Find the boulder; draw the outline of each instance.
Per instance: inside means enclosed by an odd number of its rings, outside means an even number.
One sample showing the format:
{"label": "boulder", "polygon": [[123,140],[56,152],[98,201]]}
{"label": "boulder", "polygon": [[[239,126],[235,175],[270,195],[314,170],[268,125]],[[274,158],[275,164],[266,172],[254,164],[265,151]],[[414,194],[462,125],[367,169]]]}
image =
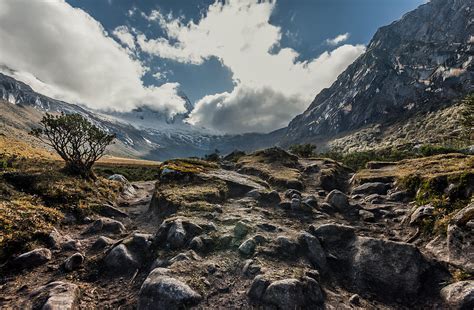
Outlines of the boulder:
{"label": "boulder", "polygon": [[253,254],[256,248],[256,244],[255,240],[251,238],[252,239],[248,239],[241,244],[238,249],[240,253],[246,256],[249,256]]}
{"label": "boulder", "polygon": [[347,212],[350,206],[348,198],[345,194],[338,190],[332,190],[328,195],[326,198],[326,202],[335,207],[338,211],[343,212]]}
{"label": "boulder", "polygon": [[85,258],[84,257],[81,253],[76,253],[71,256],[67,258],[63,265],[65,270],[68,271],[72,271],[78,269],[82,266],[83,263]]}
{"label": "boulder", "polygon": [[409,192],[407,191],[401,190],[403,191],[396,191],[389,194],[387,198],[389,201],[400,202],[408,202],[411,200],[411,196]]}
{"label": "boulder", "polygon": [[314,268],[318,270],[322,273],[327,273],[327,265],[326,254],[321,244],[317,238],[307,232],[303,232],[298,236],[298,240],[300,244],[300,247],[308,258]]}
{"label": "boulder", "polygon": [[296,279],[285,279],[272,282],[266,289],[262,299],[264,302],[275,306],[279,309],[289,309],[287,310],[303,308],[313,307],[324,302],[324,298],[319,284],[313,279],[305,277],[303,281]]}
{"label": "boulder", "polygon": [[255,277],[249,290],[246,294],[251,298],[255,300],[261,300],[267,288],[271,283],[271,281],[263,276],[264,275],[259,275]]}
{"label": "boulder", "polygon": [[311,195],[311,196],[306,197],[303,199],[303,203],[307,204],[308,205],[313,208],[316,208],[318,204],[317,199],[316,197]]}
{"label": "boulder", "polygon": [[474,281],[470,280],[471,281],[462,281],[451,284],[445,287],[441,291],[441,296],[446,304],[450,309],[469,310],[474,309]]}
{"label": "boulder", "polygon": [[108,179],[122,183],[123,186],[122,193],[124,196],[128,196],[130,197],[135,195],[136,193],[136,191],[133,185],[122,175],[118,174],[115,174],[110,176],[109,175]]}
{"label": "boulder", "polygon": [[108,218],[100,218],[92,223],[86,230],[85,233],[88,234],[101,233],[120,234],[124,233],[126,229],[122,223],[116,220]]}
{"label": "boulder", "polygon": [[275,254],[278,256],[289,257],[293,257],[298,254],[299,249],[299,245],[297,241],[292,239],[285,236],[278,236],[275,240]]}
{"label": "boulder", "polygon": [[30,298],[35,305],[37,301],[42,303],[41,309],[46,310],[78,310],[79,308],[80,289],[76,284],[60,281],[56,281],[50,283],[35,290],[30,294]]}
{"label": "boulder", "polygon": [[294,198],[301,198],[302,196],[301,192],[295,189],[287,189],[284,194],[285,198],[292,199],[295,195],[296,197]]}
{"label": "boulder", "polygon": [[377,194],[382,195],[386,195],[388,190],[391,188],[391,185],[386,183],[378,182],[372,182],[368,183],[365,183],[356,187],[352,190],[352,194],[354,195],[358,194],[365,195]]}
{"label": "boulder", "polygon": [[108,204],[105,204],[101,205],[96,208],[98,213],[106,217],[110,217],[114,218],[116,217],[120,218],[124,218],[128,217],[128,214],[113,206]]}
{"label": "boulder", "polygon": [[177,309],[186,308],[197,305],[203,298],[186,284],[176,279],[162,274],[159,270],[155,269],[148,276],[142,285],[139,293],[138,302],[138,310]]}
{"label": "boulder", "polygon": [[172,223],[167,235],[167,244],[168,242],[170,248],[173,249],[178,249],[183,247],[186,241],[187,237],[186,232],[183,226],[182,221],[178,219]]}
{"label": "boulder", "polygon": [[126,274],[130,274],[134,273],[139,266],[139,262],[137,260],[127,248],[124,244],[120,244],[115,247],[108,253],[103,262],[105,270],[109,275],[116,276],[120,276]]}
{"label": "boulder", "polygon": [[469,272],[474,273],[474,228],[467,225],[463,226],[459,226],[455,224],[449,224],[447,231],[447,249],[449,262]]}
{"label": "boulder", "polygon": [[52,256],[50,250],[45,248],[40,248],[24,253],[16,257],[13,261],[14,266],[20,269],[30,269],[44,264],[50,260]]}
{"label": "boulder", "polygon": [[103,250],[117,242],[114,240],[104,236],[101,236],[92,244],[91,249],[91,250],[95,252]]}
{"label": "boulder", "polygon": [[412,225],[416,225],[420,224],[423,220],[432,216],[435,208],[430,205],[425,205],[427,206],[421,206],[415,209],[415,210],[411,215],[409,224]]}
{"label": "boulder", "polygon": [[361,209],[358,213],[362,220],[366,221],[367,222],[373,222],[375,221],[375,217],[374,213],[371,212],[366,210]]}
{"label": "boulder", "polygon": [[201,234],[204,230],[202,227],[189,221],[179,218],[175,218],[173,219],[165,220],[160,226],[158,230],[153,239],[156,245],[160,247],[175,249],[180,249],[185,247],[192,238],[196,236]]}
{"label": "boulder", "polygon": [[237,222],[233,229],[234,233],[234,237],[237,239],[241,239],[247,235],[251,228],[249,225],[242,221],[238,221],[240,222]]}

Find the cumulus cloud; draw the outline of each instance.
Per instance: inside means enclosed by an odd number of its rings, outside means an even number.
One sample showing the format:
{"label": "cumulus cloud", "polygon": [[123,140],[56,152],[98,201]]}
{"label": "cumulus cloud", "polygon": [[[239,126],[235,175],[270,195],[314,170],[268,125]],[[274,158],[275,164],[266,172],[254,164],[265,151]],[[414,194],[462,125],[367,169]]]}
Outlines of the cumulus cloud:
{"label": "cumulus cloud", "polygon": [[115,28],[113,32],[113,35],[124,45],[128,48],[133,51],[136,47],[135,42],[135,38],[133,34],[130,31],[127,26],[120,26],[116,28]]}
{"label": "cumulus cloud", "polygon": [[246,1],[229,0],[224,3],[219,1],[209,6],[207,11],[198,22],[183,23],[182,19],[165,16],[156,10],[145,16],[150,21],[155,21],[167,33],[167,38],[148,38],[143,34],[138,34],[137,43],[143,52],[184,63],[200,64],[214,55],[233,72],[235,87],[231,93],[223,93],[204,97],[197,104],[189,119],[190,123],[213,128],[229,133],[242,132],[259,132],[272,130],[285,125],[297,114],[302,112],[318,92],[331,84],[342,71],[365,50],[364,46],[343,45],[332,51],[324,53],[308,61],[298,61],[298,52],[290,48],[279,48],[282,35],[282,28],[268,23],[276,2],[250,0]]}
{"label": "cumulus cloud", "polygon": [[339,35],[334,38],[330,39],[327,39],[326,42],[330,45],[336,46],[348,40],[350,35],[349,33],[344,33]]}
{"label": "cumulus cloud", "polygon": [[[2,0],[0,5],[0,64],[15,70],[15,77],[27,83],[35,89],[49,96],[99,109],[120,110],[129,110],[139,105],[146,104],[155,108],[165,110],[172,114],[185,111],[184,102],[177,94],[178,83],[168,83],[159,87],[153,86],[145,87],[141,79],[147,69],[107,34],[99,23],[81,9],[73,8],[63,0],[40,1],[20,0]],[[135,45],[126,28],[120,28],[113,32],[121,42],[130,48]]]}

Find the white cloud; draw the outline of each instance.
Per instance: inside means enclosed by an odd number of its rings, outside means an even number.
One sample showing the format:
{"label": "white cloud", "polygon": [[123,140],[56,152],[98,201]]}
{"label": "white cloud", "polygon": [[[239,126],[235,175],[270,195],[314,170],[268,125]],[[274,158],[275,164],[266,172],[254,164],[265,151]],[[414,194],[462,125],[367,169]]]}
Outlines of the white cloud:
{"label": "white cloud", "polygon": [[335,46],[340,44],[348,40],[350,36],[350,34],[348,33],[344,33],[339,35],[334,38],[330,39],[327,39],[326,42],[330,45],[331,45]]}
{"label": "white cloud", "polygon": [[136,47],[135,42],[135,38],[133,34],[130,31],[127,26],[120,26],[116,28],[115,28],[113,32],[113,34],[120,42],[131,50],[135,50]]}
{"label": "white cloud", "polygon": [[198,64],[214,55],[233,72],[233,78],[236,86],[232,93],[223,93],[204,97],[199,101],[189,119],[191,123],[214,128],[227,132],[269,131],[285,125],[297,114],[303,111],[318,92],[332,83],[343,70],[365,50],[364,46],[342,45],[330,53],[326,52],[309,61],[297,61],[298,53],[290,48],[283,48],[275,53],[269,52],[279,46],[281,38],[281,28],[270,24],[269,20],[276,2],[249,0],[231,0],[224,3],[216,1],[196,24],[192,21],[186,24],[179,18],[166,17],[156,10],[145,16],[151,21],[156,21],[165,32],[170,40],[163,38],[147,38],[141,33],[137,38],[137,45],[145,52],[180,62]]}
{"label": "white cloud", "polygon": [[[93,108],[117,110],[128,110],[140,105],[145,104],[174,113],[185,111],[184,102],[177,94],[178,83],[170,83],[157,87],[145,87],[141,79],[147,68],[130,56],[128,52],[110,37],[106,33],[101,25],[84,11],[72,7],[63,0],[38,1],[22,0],[1,0],[0,7],[0,65],[5,65],[16,71],[15,76],[27,83],[35,89],[55,98],[77,103],[81,103]],[[133,41],[121,28],[115,33],[126,46],[133,47]]]}

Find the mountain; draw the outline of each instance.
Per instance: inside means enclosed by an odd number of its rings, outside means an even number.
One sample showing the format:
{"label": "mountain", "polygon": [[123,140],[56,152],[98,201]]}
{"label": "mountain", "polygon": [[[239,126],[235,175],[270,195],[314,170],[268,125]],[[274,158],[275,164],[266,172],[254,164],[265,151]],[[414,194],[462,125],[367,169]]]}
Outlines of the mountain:
{"label": "mountain", "polygon": [[325,89],[318,94],[306,111],[291,121],[282,140],[282,144],[288,144],[294,141],[327,141],[347,135],[371,125],[385,126],[405,120],[416,114],[436,111],[452,104],[458,99],[474,90],[473,80],[474,32],[474,10],[472,0],[433,0],[404,16],[400,20],[379,29],[374,36],[364,53],[340,75],[330,88]]}

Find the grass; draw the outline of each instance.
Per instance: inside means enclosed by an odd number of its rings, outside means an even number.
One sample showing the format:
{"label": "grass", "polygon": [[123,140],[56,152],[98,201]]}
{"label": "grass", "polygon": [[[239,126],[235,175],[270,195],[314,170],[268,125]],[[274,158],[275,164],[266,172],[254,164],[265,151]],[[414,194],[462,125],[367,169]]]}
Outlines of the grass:
{"label": "grass", "polygon": [[163,171],[165,169],[171,170],[185,174],[195,174],[213,169],[217,169],[219,167],[216,163],[195,158],[187,158],[183,159],[177,159],[169,160],[164,162],[160,166],[160,171]]}

